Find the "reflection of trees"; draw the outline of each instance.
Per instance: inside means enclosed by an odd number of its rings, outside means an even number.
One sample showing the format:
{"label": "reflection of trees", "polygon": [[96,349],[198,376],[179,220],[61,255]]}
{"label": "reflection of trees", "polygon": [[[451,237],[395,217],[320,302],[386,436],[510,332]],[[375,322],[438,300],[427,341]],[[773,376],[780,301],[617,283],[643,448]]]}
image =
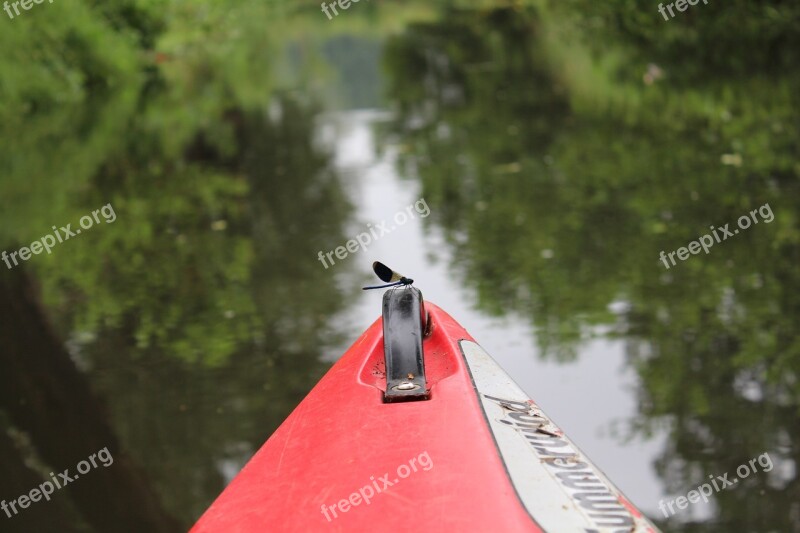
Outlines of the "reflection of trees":
{"label": "reflection of trees", "polygon": [[[311,145],[313,112],[287,98],[275,103],[282,118],[273,122],[260,113],[229,113],[232,145],[206,142],[207,134],[198,135],[186,158],[176,159],[163,153],[157,140],[143,132],[131,136],[127,154],[108,160],[86,206],[95,207],[108,200],[116,207],[117,221],[93,229],[70,247],[60,247],[57,261],[37,265],[57,320],[65,331],[74,331],[73,343],[96,388],[108,398],[113,424],[125,449],[147,468],[167,508],[187,522],[198,515],[225,485],[224,475],[241,466],[312,386],[325,368],[318,360],[324,347],[338,339],[325,325],[343,303],[330,275],[316,260],[317,251],[344,240],[341,231],[350,209],[326,158]],[[6,343],[16,329],[5,330]]]}
{"label": "reflection of trees", "polygon": [[118,222],[99,228],[96,244],[87,257],[74,257],[58,263],[59,273],[48,273],[48,286],[69,288],[63,294],[86,295],[87,300],[74,311],[63,310],[62,321],[78,325],[80,351],[92,367],[90,374],[99,390],[107,395],[121,440],[150,472],[167,506],[187,521],[198,516],[224,486],[228,476],[244,463],[315,383],[327,366],[319,362],[322,350],[337,338],[326,326],[331,316],[344,305],[330,274],[316,260],[317,251],[342,240],[342,228],[350,210],[336,176],[329,170],[327,157],[319,153],[311,142],[314,112],[288,98],[274,102],[281,118],[272,120],[262,113],[228,112],[231,144],[209,143],[207,132],[198,135],[182,161],[165,158],[146,137],[133,136],[130,151],[147,150],[131,161],[143,163],[133,169],[109,166],[101,190],[105,197],[119,198]]}
{"label": "reflection of trees", "polygon": [[[715,307],[711,302],[697,301],[687,305],[686,293],[706,298],[714,293],[691,286],[682,288],[670,287],[684,299],[654,295],[658,305],[637,304],[630,320],[630,335],[643,340],[631,343],[631,355],[643,378],[641,426],[647,431],[650,421],[666,415],[670,417],[671,442],[656,466],[672,492],[679,495],[703,482],[708,475],[734,474],[735,468],[767,450],[776,466],[772,472],[752,475],[735,489],[721,492],[713,497],[720,512],[712,530],[786,531],[797,519],[791,515],[800,495],[800,484],[796,475],[790,480],[784,479],[786,465],[800,461],[796,443],[799,439],[796,382],[798,356],[791,332],[796,330],[796,303],[778,293],[789,295],[798,289],[796,273],[774,272],[770,287],[754,288],[751,280],[734,280],[737,289]],[[792,259],[782,261],[778,270],[792,267]],[[705,273],[710,276],[718,275],[720,269]],[[754,294],[761,289],[767,294]]]}
{"label": "reflection of trees", "polygon": [[[0,336],[4,340],[0,358],[0,403],[3,407],[0,420],[7,417],[8,422],[0,425],[0,447],[3,451],[0,468],[11,475],[10,480],[4,479],[2,498],[12,500],[49,479],[47,471],[63,472],[66,468],[77,479],[63,489],[84,520],[98,531],[122,531],[137,530],[159,532],[175,531],[179,525],[163,509],[156,494],[120,446],[108,422],[104,407],[93,394],[86,380],[52,331],[36,301],[32,285],[23,273],[13,275],[2,273],[0,279],[0,295],[5,303],[0,309]],[[13,527],[31,531],[54,530],[51,520],[68,521],[60,524],[70,531],[75,525],[73,516],[67,519],[65,499],[53,496],[57,503],[54,509],[45,511],[36,506],[9,518],[2,516],[4,524],[7,519],[14,521]],[[75,464],[105,447],[109,450],[114,462],[107,466],[100,465],[78,480]],[[10,425],[28,441],[18,452],[6,433]],[[23,453],[38,458],[38,474],[21,464]]]}
{"label": "reflection of trees", "polygon": [[[658,464],[671,489],[683,494],[713,474],[721,474],[768,450],[776,463],[797,460],[800,347],[796,340],[800,310],[796,304],[798,244],[797,167],[792,154],[799,138],[796,99],[800,85],[795,73],[772,69],[755,47],[750,58],[737,43],[738,62],[752,63],[753,79],[719,88],[715,66],[681,56],[688,76],[658,81],[655,86],[633,84],[624,72],[604,72],[605,79],[624,79],[631,103],[599,107],[576,101],[557,66],[541,60],[561,56],[538,41],[539,22],[521,12],[510,18],[502,10],[488,13],[448,12],[439,22],[412,27],[388,45],[389,91],[400,103],[394,133],[408,152],[402,163],[418,172],[434,218],[445,228],[466,283],[477,289],[480,307],[496,313],[514,310],[530,315],[545,353],[564,358],[574,353],[576,342],[593,331],[592,324],[611,324],[630,346],[630,359],[642,375],[640,431],[662,416],[672,417],[670,446]],[[755,476],[714,498],[720,511],[710,527],[726,531],[733,523],[749,530],[787,530],[798,498],[797,476],[782,489],[778,465],[772,473]],[[769,201],[776,218],[771,224],[762,223],[667,271],[658,260],[660,250],[672,251],[705,233],[709,225],[722,225]],[[629,308],[617,318],[607,309],[614,300],[626,300]],[[765,37],[754,30],[737,38],[755,45]],[[788,49],[774,60],[784,65],[796,51]],[[609,48],[611,40],[598,38],[596,48]],[[611,24],[597,34],[614,34]]]}
{"label": "reflection of trees", "polygon": [[[9,434],[4,420],[0,419],[0,475],[4,481],[0,498],[7,502],[23,494],[29,494],[31,489],[40,485],[43,481],[42,475],[38,473],[25,464],[25,456],[19,451],[19,446]],[[23,512],[10,518],[4,513],[0,517],[4,520],[3,531],[10,533],[28,533],[32,531],[81,531],[77,526],[69,527],[64,524],[82,524],[79,515],[71,513],[64,498],[56,498],[49,501],[47,513]]]}
{"label": "reflection of trees", "polygon": [[[530,291],[511,275],[528,266],[517,262],[509,273],[509,265],[496,260],[495,251],[517,240],[525,240],[525,247],[511,252],[505,248],[502,257],[530,260],[534,251],[552,247],[546,242],[553,237],[538,222],[555,220],[559,207],[551,201],[541,201],[545,193],[558,193],[558,188],[548,184],[548,155],[555,133],[567,118],[567,108],[561,92],[538,61],[534,37],[535,21],[510,9],[476,15],[473,11],[448,11],[438,23],[413,25],[406,33],[389,41],[386,60],[391,97],[398,102],[399,118],[396,130],[412,154],[405,161],[417,167],[423,182],[423,195],[439,207],[434,215],[444,226],[451,242],[457,246],[456,256],[468,279],[474,280],[483,307],[497,313],[510,304],[550,312],[533,314],[542,331],[563,330],[565,326],[537,319],[552,316],[558,300],[538,290]],[[547,282],[537,275],[530,283]],[[542,209],[531,209],[532,202]]]}
{"label": "reflection of trees", "polygon": [[[128,86],[87,92],[85,106],[39,107],[26,119],[30,134],[1,150],[11,172],[0,184],[3,199],[22,197],[1,213],[0,249],[16,249],[9,243],[36,238],[53,223],[66,223],[111,202],[118,220],[99,226],[24,266],[41,290],[46,309],[78,367],[85,370],[94,392],[106,399],[113,439],[118,439],[120,462],[126,455],[144,468],[155,489],[148,493],[186,525],[196,518],[318,379],[326,365],[319,362],[322,350],[340,340],[328,327],[330,317],[345,306],[331,271],[320,266],[316,253],[342,241],[350,209],[326,155],[312,143],[315,108],[290,97],[271,97],[269,60],[275,55],[274,43],[264,43],[263,18],[242,16],[261,3],[249,2],[235,12],[218,6],[206,13],[213,40],[228,42],[230,32],[248,35],[227,48],[200,42],[191,4],[163,45],[172,53],[157,57],[167,63],[158,68],[119,61]],[[55,520],[66,530],[77,528],[93,514],[121,517],[114,506],[84,498],[71,507],[53,509],[54,520],[25,523],[29,530],[43,530]],[[55,386],[70,386],[46,366],[47,350],[31,350],[31,369],[2,375],[12,381],[30,374]],[[16,453],[0,459],[0,469],[26,490],[37,474],[24,467]],[[0,403],[0,431],[31,432],[17,415],[16,399],[6,396]],[[68,402],[48,410],[27,413],[28,424],[47,429],[47,417],[70,412]],[[4,318],[0,328],[4,345],[20,344],[22,331]],[[32,440],[33,454],[46,457],[41,439],[48,436],[44,429]],[[72,430],[87,432],[75,444],[98,437],[78,420]],[[109,503],[127,494],[103,484]],[[120,471],[115,464],[105,472],[112,482]],[[28,174],[47,186],[27,187]],[[100,33],[99,41],[108,46],[114,34]],[[103,446],[87,448],[75,462]],[[150,43],[151,33],[142,32],[141,43]],[[54,428],[51,442],[58,444],[60,435]],[[0,435],[0,449],[12,446]],[[49,142],[50,159],[40,151]],[[142,521],[159,514],[141,512]],[[123,74],[99,72],[110,79]],[[119,50],[98,53],[113,57]]]}
{"label": "reflection of trees", "polygon": [[761,73],[782,75],[795,69],[799,59],[800,41],[800,7],[797,3],[780,0],[764,0],[757,2],[738,0],[694,6],[682,13],[675,10],[676,18],[667,22],[657,11],[658,4],[645,5],[619,0],[596,2],[589,0],[550,0],[549,5],[559,18],[573,22],[577,33],[584,35],[594,50],[614,51],[617,43],[626,43],[624,53],[633,58],[629,66],[634,68],[644,62],[655,62],[667,68],[670,76],[682,85],[740,82]]}

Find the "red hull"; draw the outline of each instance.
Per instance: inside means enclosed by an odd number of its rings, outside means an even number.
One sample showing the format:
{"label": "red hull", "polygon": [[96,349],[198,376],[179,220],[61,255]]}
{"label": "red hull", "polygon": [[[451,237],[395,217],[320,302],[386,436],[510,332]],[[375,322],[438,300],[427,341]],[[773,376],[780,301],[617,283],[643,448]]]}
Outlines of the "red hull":
{"label": "red hull", "polygon": [[324,531],[421,530],[531,532],[542,530],[521,501],[507,471],[508,463],[498,452],[498,446],[479,398],[458,341],[473,339],[460,325],[436,306],[426,303],[434,328],[424,342],[425,366],[430,391],[430,400],[384,404],[385,379],[382,324],[380,318],[355,343],[284,422],[194,526],[193,533],[288,531],[292,532]]}

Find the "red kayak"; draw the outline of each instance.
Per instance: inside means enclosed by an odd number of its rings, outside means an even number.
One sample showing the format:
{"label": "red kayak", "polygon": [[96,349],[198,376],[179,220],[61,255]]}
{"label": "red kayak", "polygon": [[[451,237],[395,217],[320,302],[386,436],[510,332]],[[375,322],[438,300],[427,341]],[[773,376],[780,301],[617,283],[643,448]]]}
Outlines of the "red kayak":
{"label": "red kayak", "polygon": [[191,529],[195,533],[241,532],[380,531],[573,532],[652,532],[658,529],[644,517],[521,390],[459,324],[437,306],[423,302],[420,291],[401,281],[401,286],[385,292],[382,316],[360,337],[289,416]]}

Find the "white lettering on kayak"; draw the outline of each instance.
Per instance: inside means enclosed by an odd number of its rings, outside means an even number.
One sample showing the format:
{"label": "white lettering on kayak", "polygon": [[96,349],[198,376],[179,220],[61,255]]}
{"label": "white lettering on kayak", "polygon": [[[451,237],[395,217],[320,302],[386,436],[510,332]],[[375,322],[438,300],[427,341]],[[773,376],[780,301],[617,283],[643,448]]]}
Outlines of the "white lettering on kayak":
{"label": "white lettering on kayak", "polygon": [[537,412],[532,403],[523,403],[482,394],[483,397],[494,402],[504,410],[507,416],[499,422],[513,427],[524,437],[539,457],[552,471],[554,477],[595,522],[598,527],[621,527],[620,533],[629,532],[634,524],[634,519],[612,491],[582,459],[582,455],[562,436],[558,435],[558,430],[541,411]]}
{"label": "white lettering on kayak", "polygon": [[546,531],[589,533],[631,533],[658,532],[657,528],[642,515],[635,513],[630,505],[613,485],[510,378],[481,347],[472,341],[461,340],[460,345],[481,406],[511,482],[521,502],[535,522]]}

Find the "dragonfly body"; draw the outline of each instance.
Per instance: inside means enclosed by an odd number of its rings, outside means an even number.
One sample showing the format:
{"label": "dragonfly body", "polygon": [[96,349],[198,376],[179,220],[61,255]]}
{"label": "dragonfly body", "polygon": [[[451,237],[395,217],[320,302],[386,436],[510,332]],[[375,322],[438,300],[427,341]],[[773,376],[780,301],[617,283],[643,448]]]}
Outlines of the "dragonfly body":
{"label": "dragonfly body", "polygon": [[386,283],[385,285],[362,287],[363,290],[377,289],[400,286],[407,286],[413,284],[414,280],[401,275],[382,263],[375,261],[373,264],[373,270],[380,279]]}

